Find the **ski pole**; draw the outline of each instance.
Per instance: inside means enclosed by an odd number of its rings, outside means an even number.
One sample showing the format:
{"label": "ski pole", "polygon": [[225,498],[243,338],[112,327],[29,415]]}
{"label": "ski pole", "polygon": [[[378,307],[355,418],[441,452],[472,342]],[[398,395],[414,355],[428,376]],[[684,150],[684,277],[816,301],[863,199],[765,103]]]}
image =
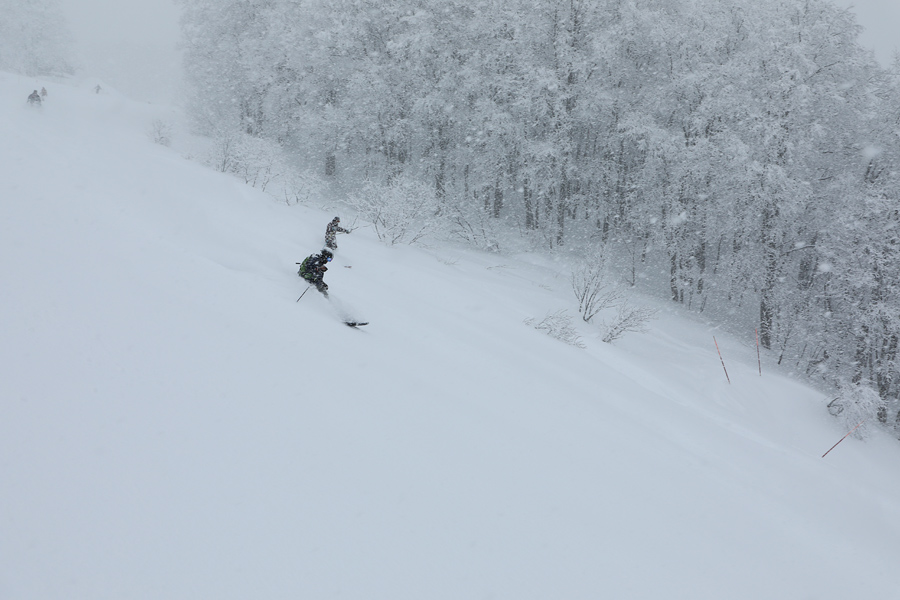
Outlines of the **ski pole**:
{"label": "ski pole", "polygon": [[308,286],[297,300],[296,302],[300,302],[299,301],[308,290],[313,286],[310,284]]}
{"label": "ski pole", "polygon": [[860,422],[843,437],[827,451],[822,455],[822,459],[823,458],[840,443],[845,439],[865,422],[869,419],[867,418]]}
{"label": "ski pole", "polygon": [[727,369],[725,367],[724,361],[723,359],[716,340],[714,335],[714,344],[716,345],[717,351],[720,357],[720,360],[722,364],[728,383],[730,384],[730,379],[727,373]]}

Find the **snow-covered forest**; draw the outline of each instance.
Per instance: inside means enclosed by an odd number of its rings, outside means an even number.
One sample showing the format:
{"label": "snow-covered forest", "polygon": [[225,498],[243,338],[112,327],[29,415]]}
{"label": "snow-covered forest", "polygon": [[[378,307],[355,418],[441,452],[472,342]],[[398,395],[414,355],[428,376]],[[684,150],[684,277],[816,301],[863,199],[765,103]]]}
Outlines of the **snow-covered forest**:
{"label": "snow-covered forest", "polygon": [[883,424],[898,427],[900,312],[897,210],[900,100],[897,70],[882,69],[857,42],[859,28],[850,12],[823,0],[468,0],[184,0],[183,26],[190,110],[198,129],[217,139],[219,169],[242,173],[249,183],[272,181],[274,153],[358,193],[348,193],[353,204],[375,219],[389,207],[418,216],[433,230],[494,250],[565,248],[610,260],[629,283],[705,314],[739,331],[758,331],[760,345],[777,353],[779,362],[848,398],[877,392],[870,408]]}

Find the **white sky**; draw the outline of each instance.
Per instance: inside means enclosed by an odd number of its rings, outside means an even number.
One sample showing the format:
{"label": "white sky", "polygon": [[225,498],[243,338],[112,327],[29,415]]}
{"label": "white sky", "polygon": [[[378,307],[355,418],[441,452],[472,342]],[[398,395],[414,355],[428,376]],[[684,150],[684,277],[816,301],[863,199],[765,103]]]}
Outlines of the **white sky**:
{"label": "white sky", "polygon": [[81,41],[93,39],[108,41],[136,41],[162,44],[175,43],[178,31],[178,18],[179,10],[171,0],[61,0],[64,9],[74,34]]}
{"label": "white sky", "polygon": [[877,58],[882,65],[888,66],[891,62],[894,51],[900,47],[900,2],[896,0],[833,0],[838,5],[851,7],[856,14],[858,22],[865,28],[860,37],[860,42],[874,51]]}

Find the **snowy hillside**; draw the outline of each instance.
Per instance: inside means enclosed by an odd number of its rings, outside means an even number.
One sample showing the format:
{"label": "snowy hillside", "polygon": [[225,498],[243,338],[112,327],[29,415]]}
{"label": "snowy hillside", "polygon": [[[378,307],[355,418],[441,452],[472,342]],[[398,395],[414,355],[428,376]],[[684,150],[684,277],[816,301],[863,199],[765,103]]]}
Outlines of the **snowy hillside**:
{"label": "snowy hillside", "polygon": [[[151,121],[172,116],[168,107],[134,103],[114,92],[0,75],[0,476],[0,599],[193,599],[701,599],[900,598],[895,568],[900,562],[900,444],[875,432],[864,442],[849,437],[823,460],[822,454],[847,432],[823,410],[828,398],[781,375],[764,356],[761,378],[751,338],[736,340],[666,306],[649,332],[604,345],[598,328],[577,321],[586,349],[569,346],[523,323],[560,309],[575,311],[565,260],[485,254],[446,245],[385,247],[366,225],[337,239],[341,247],[326,277],[334,303],[304,288],[294,264],[321,247],[325,224],[339,211],[335,199],[321,198],[321,209],[286,205],[147,139]],[[51,93],[41,110],[26,107],[25,97],[44,84]],[[340,322],[345,315],[372,322],[357,331]],[[732,382],[727,383],[712,339],[715,333]]]}

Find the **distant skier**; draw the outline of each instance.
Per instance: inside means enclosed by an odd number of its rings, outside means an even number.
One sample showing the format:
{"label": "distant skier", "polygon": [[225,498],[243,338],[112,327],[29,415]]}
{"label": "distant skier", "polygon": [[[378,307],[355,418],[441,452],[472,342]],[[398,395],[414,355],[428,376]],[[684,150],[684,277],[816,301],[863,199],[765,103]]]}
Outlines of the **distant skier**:
{"label": "distant skier", "polygon": [[33,106],[41,106],[41,97],[36,89],[28,97],[28,103]]}
{"label": "distant skier", "polygon": [[305,259],[301,264],[298,274],[312,285],[315,285],[317,290],[327,296],[328,285],[323,282],[324,273],[328,270],[326,264],[332,260],[333,254],[330,249],[325,248],[318,254],[311,255]]}
{"label": "distant skier", "polygon": [[46,98],[48,94],[48,93],[45,87],[42,87],[40,94],[42,100]]}
{"label": "distant skier", "polygon": [[340,217],[336,217],[326,226],[325,241],[325,245],[332,250],[337,250],[336,237],[336,233],[345,233],[349,234],[351,231],[340,227]]}

